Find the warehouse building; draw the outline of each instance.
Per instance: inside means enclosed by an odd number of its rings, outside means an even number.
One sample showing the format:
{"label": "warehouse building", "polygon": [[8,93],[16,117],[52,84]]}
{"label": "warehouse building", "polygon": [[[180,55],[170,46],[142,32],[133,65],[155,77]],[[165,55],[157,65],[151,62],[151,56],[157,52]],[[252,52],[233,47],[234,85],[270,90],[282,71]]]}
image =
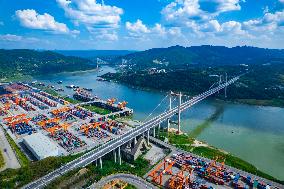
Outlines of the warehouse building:
{"label": "warehouse building", "polygon": [[34,133],[36,134],[29,135],[23,138],[23,143],[35,157],[39,160],[43,159],[47,157],[54,156],[59,156],[59,148],[46,136],[40,133]]}

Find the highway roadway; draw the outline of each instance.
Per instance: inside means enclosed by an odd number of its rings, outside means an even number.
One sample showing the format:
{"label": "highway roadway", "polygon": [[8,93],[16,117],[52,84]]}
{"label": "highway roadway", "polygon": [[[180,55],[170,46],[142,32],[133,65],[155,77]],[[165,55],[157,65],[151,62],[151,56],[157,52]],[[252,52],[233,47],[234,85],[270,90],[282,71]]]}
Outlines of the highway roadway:
{"label": "highway roadway", "polygon": [[42,188],[57,178],[68,172],[77,168],[85,167],[94,161],[100,158],[128,142],[132,140],[136,137],[148,131],[162,122],[165,121],[174,115],[180,110],[183,111],[188,108],[201,101],[211,95],[230,85],[239,79],[239,76],[237,76],[227,82],[222,84],[199,95],[194,97],[191,99],[181,104],[180,108],[178,106],[159,115],[144,123],[140,126],[135,128],[124,134],[108,142],[97,148],[66,164],[44,176],[33,182],[23,187],[23,188],[28,189]]}

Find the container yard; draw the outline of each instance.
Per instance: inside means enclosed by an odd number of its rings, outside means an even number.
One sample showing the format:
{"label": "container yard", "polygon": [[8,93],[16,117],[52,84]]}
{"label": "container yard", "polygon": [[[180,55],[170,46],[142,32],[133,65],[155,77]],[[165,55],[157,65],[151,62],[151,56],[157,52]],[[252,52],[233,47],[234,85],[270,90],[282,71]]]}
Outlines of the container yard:
{"label": "container yard", "polygon": [[180,188],[183,189],[189,188],[198,189],[221,188],[228,189],[226,188],[243,189],[255,188],[260,189],[267,189],[272,188],[271,183],[266,183],[263,181],[257,179],[259,178],[253,178],[247,174],[242,175],[244,172],[236,172],[231,170],[224,165],[224,162],[217,163],[218,157],[210,162],[201,158],[185,153],[176,153],[178,154],[173,154],[169,157],[165,159],[152,170],[148,175],[147,180],[161,187],[172,189]]}
{"label": "container yard", "polygon": [[[113,115],[102,115],[96,112],[93,112],[83,107],[79,104],[74,105],[57,96],[54,96],[28,84],[18,83],[13,83],[2,86],[0,98],[0,123],[7,132],[21,149],[23,145],[38,159],[45,157],[56,155],[66,155],[80,152],[91,149],[114,138],[119,136],[132,128],[130,127],[111,119]],[[126,102],[114,105],[114,99],[112,102],[99,99],[96,97],[92,97],[96,102],[100,102],[100,106],[105,106],[117,112],[126,109]],[[40,151],[38,145],[32,144],[37,138],[42,146],[51,146],[56,152],[45,155]],[[80,93],[85,95],[89,94],[86,89],[76,88],[75,94]],[[25,149],[23,152],[28,153]],[[42,86],[46,86],[42,82]],[[83,104],[84,99],[81,99]]]}

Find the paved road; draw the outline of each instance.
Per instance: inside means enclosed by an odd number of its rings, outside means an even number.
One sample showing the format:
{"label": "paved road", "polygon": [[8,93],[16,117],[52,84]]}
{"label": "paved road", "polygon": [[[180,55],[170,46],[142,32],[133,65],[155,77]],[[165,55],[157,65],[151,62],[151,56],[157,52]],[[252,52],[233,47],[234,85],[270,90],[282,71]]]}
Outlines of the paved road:
{"label": "paved road", "polygon": [[157,187],[143,179],[139,177],[129,174],[116,174],[114,175],[110,175],[106,177],[101,179],[99,182],[95,183],[88,188],[91,189],[97,189],[101,188],[106,184],[113,180],[117,179],[122,180],[126,182],[135,186],[136,188],[141,189],[158,189]]}
{"label": "paved road", "polygon": [[0,125],[0,146],[1,152],[3,155],[5,163],[5,166],[2,168],[0,170],[1,171],[7,168],[11,168],[15,169],[20,168],[20,165],[16,156],[9,143],[10,142],[8,142],[3,130],[2,125]]}

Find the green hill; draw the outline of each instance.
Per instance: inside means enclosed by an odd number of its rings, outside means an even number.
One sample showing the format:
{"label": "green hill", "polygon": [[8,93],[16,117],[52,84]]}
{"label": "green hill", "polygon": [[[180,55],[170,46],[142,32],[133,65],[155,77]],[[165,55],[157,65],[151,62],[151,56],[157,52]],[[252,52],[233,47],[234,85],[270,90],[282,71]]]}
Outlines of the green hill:
{"label": "green hill", "polygon": [[0,77],[7,77],[9,78],[15,75],[38,75],[52,73],[57,73],[65,71],[69,71],[86,70],[91,69],[95,67],[90,60],[85,59],[76,57],[69,56],[65,56],[51,51],[41,51],[21,49],[17,50],[8,50],[0,49]]}
{"label": "green hill", "polygon": [[122,62],[120,61],[123,59],[127,60],[128,64],[136,65],[137,68],[152,67],[164,67],[164,66],[172,68],[176,67],[181,69],[181,66],[190,65],[210,66],[227,65],[252,64],[280,63],[284,63],[284,50],[272,49],[268,49],[253,47],[246,47],[248,46],[230,48],[222,46],[211,46],[205,45],[203,46],[194,46],[190,47],[174,46],[166,48],[156,48],[130,54],[117,58],[114,63],[118,64]]}

